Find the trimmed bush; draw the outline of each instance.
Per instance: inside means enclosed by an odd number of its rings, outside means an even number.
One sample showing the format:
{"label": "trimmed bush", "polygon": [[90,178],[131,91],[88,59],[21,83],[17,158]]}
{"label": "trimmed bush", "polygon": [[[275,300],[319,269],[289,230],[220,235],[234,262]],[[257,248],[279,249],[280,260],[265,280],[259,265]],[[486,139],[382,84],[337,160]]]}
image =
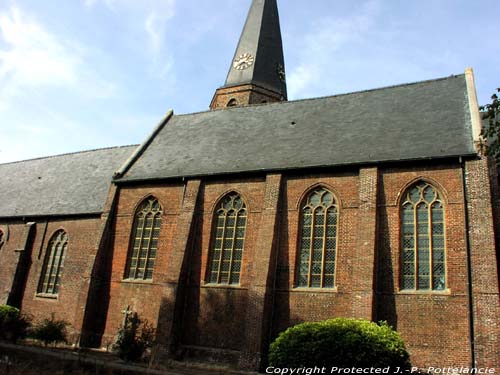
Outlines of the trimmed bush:
{"label": "trimmed bush", "polygon": [[28,329],[30,325],[30,318],[22,313],[16,308],[11,306],[5,305],[0,305],[0,339],[8,340],[14,343],[19,339],[25,338],[27,334]]}
{"label": "trimmed bush", "polygon": [[35,339],[43,342],[45,346],[47,346],[52,343],[67,343],[67,326],[69,326],[69,323],[63,320],[56,320],[54,314],[52,314],[51,319],[45,319],[36,325],[33,330],[31,336]]}
{"label": "trimmed bush", "polygon": [[138,361],[144,358],[148,351],[153,346],[155,335],[155,329],[146,321],[142,321],[138,316],[136,312],[127,317],[124,328],[119,331],[117,340],[113,347],[113,351],[122,359],[126,361]]}
{"label": "trimmed bush", "polygon": [[281,334],[270,346],[269,361],[271,366],[292,368],[322,366],[329,367],[350,367],[365,368],[369,367],[382,368],[388,367],[406,369],[410,369],[409,356],[402,340],[397,332],[384,322],[378,324],[364,320],[338,318],[321,322],[300,324],[290,328]]}

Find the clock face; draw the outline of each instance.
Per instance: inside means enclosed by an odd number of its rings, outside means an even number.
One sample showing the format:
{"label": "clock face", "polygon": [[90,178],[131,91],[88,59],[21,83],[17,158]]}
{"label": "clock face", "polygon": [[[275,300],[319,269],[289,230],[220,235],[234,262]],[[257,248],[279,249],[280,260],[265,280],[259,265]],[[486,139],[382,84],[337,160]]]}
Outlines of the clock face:
{"label": "clock face", "polygon": [[255,59],[252,55],[248,53],[243,53],[245,54],[242,54],[233,61],[233,65],[234,69],[239,70],[243,70],[249,68],[254,63]]}
{"label": "clock face", "polygon": [[285,82],[286,77],[284,68],[282,64],[278,64],[277,69],[277,73],[279,77],[280,81]]}

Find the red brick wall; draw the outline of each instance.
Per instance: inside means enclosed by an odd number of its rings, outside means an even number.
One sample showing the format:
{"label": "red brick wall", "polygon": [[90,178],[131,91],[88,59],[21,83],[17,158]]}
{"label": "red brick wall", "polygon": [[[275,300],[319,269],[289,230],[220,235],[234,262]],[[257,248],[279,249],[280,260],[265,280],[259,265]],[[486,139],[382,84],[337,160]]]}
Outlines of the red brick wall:
{"label": "red brick wall", "polygon": [[25,228],[25,224],[21,222],[6,222],[0,222],[0,228],[4,235],[4,242],[0,250],[0,304],[6,304],[12,287],[12,285],[14,276],[16,269],[19,256],[15,251],[20,245]]}
{"label": "red brick wall", "polygon": [[[165,302],[166,292],[163,284],[168,281],[167,270],[171,255],[172,241],[175,234],[177,221],[182,201],[184,187],[181,183],[151,186],[123,187],[118,192],[118,197],[112,247],[112,265],[111,270],[109,304],[104,338],[102,344],[106,345],[112,342],[121,327],[124,316],[122,312],[129,306],[131,311],[137,312],[139,316],[156,326],[161,304]],[[158,199],[163,209],[158,246],[152,281],[124,281],[126,263],[135,212],[137,207],[144,199],[151,195]]]}
{"label": "red brick wall", "polygon": [[[467,366],[471,364],[470,356],[467,275],[467,257],[466,253],[464,203],[461,170],[458,164],[453,165],[423,168],[409,168],[387,169],[382,171],[379,223],[379,259],[377,277],[378,310],[377,319],[386,320],[400,332],[411,354],[413,363],[418,366],[434,365],[445,366]],[[445,201],[447,292],[413,292],[400,291],[399,286],[400,243],[399,234],[399,200],[403,191],[413,181],[424,179],[434,185],[441,193]],[[449,330],[451,321],[454,327]]]}
{"label": "red brick wall", "polygon": [[[257,235],[260,225],[262,209],[264,202],[265,182],[264,178],[250,178],[241,180],[236,179],[207,181],[203,187],[199,201],[197,228],[191,262],[190,281],[186,302],[186,311],[182,341],[185,346],[193,346],[210,347],[219,349],[242,350],[246,334],[244,330],[245,318],[249,295],[248,291],[254,279],[254,272],[260,272],[254,269],[248,259],[253,259]],[[236,287],[213,286],[205,283],[211,238],[214,209],[218,201],[230,191],[238,192],[246,202],[248,214],[243,256],[243,265],[241,273],[240,286]]]}
{"label": "red brick wall", "polygon": [[[87,290],[86,286],[90,275],[89,270],[92,265],[98,233],[99,218],[76,218],[74,219],[53,219],[46,221],[40,221],[35,224],[33,246],[27,250],[31,260],[22,302],[22,310],[33,316],[35,321],[50,317],[54,313],[56,318],[65,320],[71,324],[69,328],[71,335],[70,339],[76,343],[82,323],[82,312],[84,308]],[[60,229],[64,229],[68,233],[69,241],[64,263],[64,268],[61,275],[59,292],[56,298],[47,298],[37,295],[37,290],[48,244],[53,234]],[[1,250],[0,259],[0,266],[2,270],[0,278],[0,289],[2,293],[2,302],[6,302],[6,297],[11,287],[19,254],[16,250],[20,250],[23,245],[26,227],[24,223],[17,222],[9,225],[9,239]]]}
{"label": "red brick wall", "polygon": [[[185,353],[226,353],[241,358],[247,355],[259,356],[271,328],[271,337],[298,322],[357,316],[387,321],[401,333],[416,366],[471,366],[471,354],[465,206],[461,165],[457,163],[374,168],[352,171],[306,174],[271,175],[258,177],[207,179],[203,181],[122,187],[118,189],[116,212],[111,230],[111,243],[107,252],[112,266],[109,272],[109,303],[103,345],[111,343],[123,322],[122,311],[128,306],[167,335],[177,331],[180,337],[161,343],[170,346],[176,339]],[[89,279],[102,225],[102,219],[49,220],[45,237],[42,242],[43,223],[36,224],[31,266],[22,308],[40,318],[52,313],[71,322],[76,330],[80,330]],[[447,290],[442,292],[417,292],[399,291],[400,247],[400,198],[405,189],[420,178],[428,181],[440,191],[445,202]],[[495,256],[492,208],[499,187],[493,185],[490,196],[488,167],[483,160],[467,164],[472,272],[474,283],[474,317],[476,337],[476,359],[480,365],[494,365],[498,357],[499,322],[498,303],[498,276]],[[308,192],[321,184],[335,194],[339,207],[336,285],[332,290],[294,288],[301,201]],[[240,286],[213,286],[205,283],[211,240],[214,208],[219,200],[232,190],[240,193],[247,204],[248,216]],[[162,203],[163,213],[159,243],[152,282],[130,282],[123,279],[136,207],[150,194]],[[36,292],[47,242],[58,228],[67,230],[70,241],[58,300],[38,298]],[[0,252],[0,297],[5,299],[16,265],[15,251],[20,245],[25,229],[24,222],[9,225],[10,237]]]}

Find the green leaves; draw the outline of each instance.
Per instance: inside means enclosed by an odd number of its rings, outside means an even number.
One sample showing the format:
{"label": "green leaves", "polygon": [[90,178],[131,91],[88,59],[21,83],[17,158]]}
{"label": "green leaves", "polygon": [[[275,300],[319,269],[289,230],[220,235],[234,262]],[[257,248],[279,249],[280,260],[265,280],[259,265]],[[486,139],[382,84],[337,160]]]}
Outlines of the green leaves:
{"label": "green leaves", "polygon": [[[483,120],[488,120],[486,125],[484,126],[481,134],[487,144],[485,148],[486,150],[486,154],[495,157],[496,161],[500,161],[500,101],[496,93],[491,96],[492,102],[479,108],[482,113]],[[497,88],[497,92],[500,93],[500,88]]]}
{"label": "green leaves", "polygon": [[290,328],[281,334],[271,345],[269,355],[270,366],[295,368],[320,366],[330,367],[356,367],[360,368],[373,367],[381,368],[390,366],[394,368],[399,367],[403,369],[409,368],[409,355],[400,336],[385,321],[378,324],[364,320],[356,319],[338,318],[321,322],[300,324]]}

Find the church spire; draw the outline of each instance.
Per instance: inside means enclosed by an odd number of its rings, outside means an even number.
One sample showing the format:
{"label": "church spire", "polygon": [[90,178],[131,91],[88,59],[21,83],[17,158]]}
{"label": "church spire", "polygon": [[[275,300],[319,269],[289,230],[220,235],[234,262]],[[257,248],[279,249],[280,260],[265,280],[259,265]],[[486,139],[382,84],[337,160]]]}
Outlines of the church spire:
{"label": "church spire", "polygon": [[252,0],[251,7],[226,79],[225,85],[217,90],[211,104],[211,109],[279,101],[287,100],[283,51],[279,20],[278,9],[276,0]]}

